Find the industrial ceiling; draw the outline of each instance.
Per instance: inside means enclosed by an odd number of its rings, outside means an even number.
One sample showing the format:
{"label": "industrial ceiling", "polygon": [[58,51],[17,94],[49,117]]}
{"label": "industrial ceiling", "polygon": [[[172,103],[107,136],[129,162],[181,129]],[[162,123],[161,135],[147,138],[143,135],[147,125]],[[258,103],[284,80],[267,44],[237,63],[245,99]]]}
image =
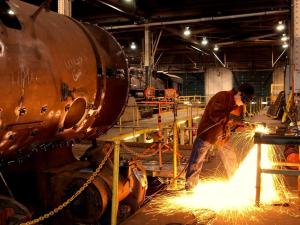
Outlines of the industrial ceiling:
{"label": "industrial ceiling", "polygon": [[[123,47],[128,56],[129,65],[143,65],[143,51],[144,27],[148,25],[155,41],[161,35],[154,58],[154,68],[166,70],[173,72],[193,72],[202,71],[211,66],[225,66],[233,70],[272,70],[274,63],[285,63],[288,57],[289,51],[282,48],[282,43],[280,39],[283,33],[289,36],[291,0],[285,0],[200,0],[114,0],[72,0],[72,16],[78,20],[98,25],[112,32]],[[286,30],[278,32],[275,28],[279,21],[286,25]],[[187,26],[191,31],[191,36],[183,36],[183,31]],[[129,47],[132,42],[136,43],[137,49],[133,50]],[[51,9],[56,10],[57,1],[53,0]],[[205,47],[201,43],[204,37],[209,41]],[[26,0],[37,5],[44,1]],[[220,49],[216,52],[212,51],[216,44]],[[280,59],[276,61],[280,55]]]}

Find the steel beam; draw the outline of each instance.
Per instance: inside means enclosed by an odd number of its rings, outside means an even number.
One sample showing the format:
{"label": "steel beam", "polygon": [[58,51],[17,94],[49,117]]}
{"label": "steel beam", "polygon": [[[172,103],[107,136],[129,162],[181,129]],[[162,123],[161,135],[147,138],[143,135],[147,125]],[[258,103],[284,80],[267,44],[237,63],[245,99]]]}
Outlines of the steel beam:
{"label": "steel beam", "polygon": [[206,17],[193,19],[183,20],[179,20],[163,22],[156,22],[141,24],[135,24],[115,26],[105,27],[105,29],[109,30],[122,29],[141,28],[147,26],[151,27],[152,26],[161,26],[179,24],[187,24],[203,22],[207,21],[226,20],[237,19],[242,18],[253,17],[264,16],[281,14],[285,14],[289,13],[289,10],[279,10],[275,11],[267,11],[252,13],[241,14],[235,15],[220,16],[214,17]]}

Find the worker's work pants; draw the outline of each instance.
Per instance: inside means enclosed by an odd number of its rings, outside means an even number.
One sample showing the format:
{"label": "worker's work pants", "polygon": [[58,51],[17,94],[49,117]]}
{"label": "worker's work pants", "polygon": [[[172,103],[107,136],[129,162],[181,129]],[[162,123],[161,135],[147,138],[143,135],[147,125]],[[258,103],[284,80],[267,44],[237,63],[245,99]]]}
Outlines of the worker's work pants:
{"label": "worker's work pants", "polygon": [[187,183],[189,187],[194,187],[197,185],[199,178],[199,173],[200,173],[206,156],[208,152],[212,145],[208,142],[207,141],[203,141],[200,137],[197,137],[194,142],[192,151],[187,169],[186,176],[186,183]]}
{"label": "worker's work pants", "polygon": [[232,177],[234,174],[237,168],[238,168],[237,157],[235,150],[230,143],[226,142],[224,145],[220,146],[218,146],[218,153],[222,161],[226,171],[228,178]]}

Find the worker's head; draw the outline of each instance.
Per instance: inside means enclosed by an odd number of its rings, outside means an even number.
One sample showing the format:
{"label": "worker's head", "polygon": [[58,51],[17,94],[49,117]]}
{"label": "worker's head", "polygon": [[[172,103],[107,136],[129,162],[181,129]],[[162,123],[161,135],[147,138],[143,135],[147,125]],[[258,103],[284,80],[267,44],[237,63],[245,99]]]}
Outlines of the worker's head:
{"label": "worker's head", "polygon": [[238,89],[238,91],[236,95],[234,97],[236,105],[240,106],[247,103],[251,102],[252,99],[254,94],[254,87],[247,83],[243,83]]}

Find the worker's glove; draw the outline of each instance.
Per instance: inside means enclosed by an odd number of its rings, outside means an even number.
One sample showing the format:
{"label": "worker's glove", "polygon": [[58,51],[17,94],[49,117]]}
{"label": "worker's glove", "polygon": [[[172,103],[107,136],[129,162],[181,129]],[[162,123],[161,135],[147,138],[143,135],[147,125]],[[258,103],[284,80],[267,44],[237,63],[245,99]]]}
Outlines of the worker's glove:
{"label": "worker's glove", "polygon": [[254,130],[256,127],[256,125],[252,123],[244,122],[240,124],[239,125],[236,129],[236,132],[242,132]]}

